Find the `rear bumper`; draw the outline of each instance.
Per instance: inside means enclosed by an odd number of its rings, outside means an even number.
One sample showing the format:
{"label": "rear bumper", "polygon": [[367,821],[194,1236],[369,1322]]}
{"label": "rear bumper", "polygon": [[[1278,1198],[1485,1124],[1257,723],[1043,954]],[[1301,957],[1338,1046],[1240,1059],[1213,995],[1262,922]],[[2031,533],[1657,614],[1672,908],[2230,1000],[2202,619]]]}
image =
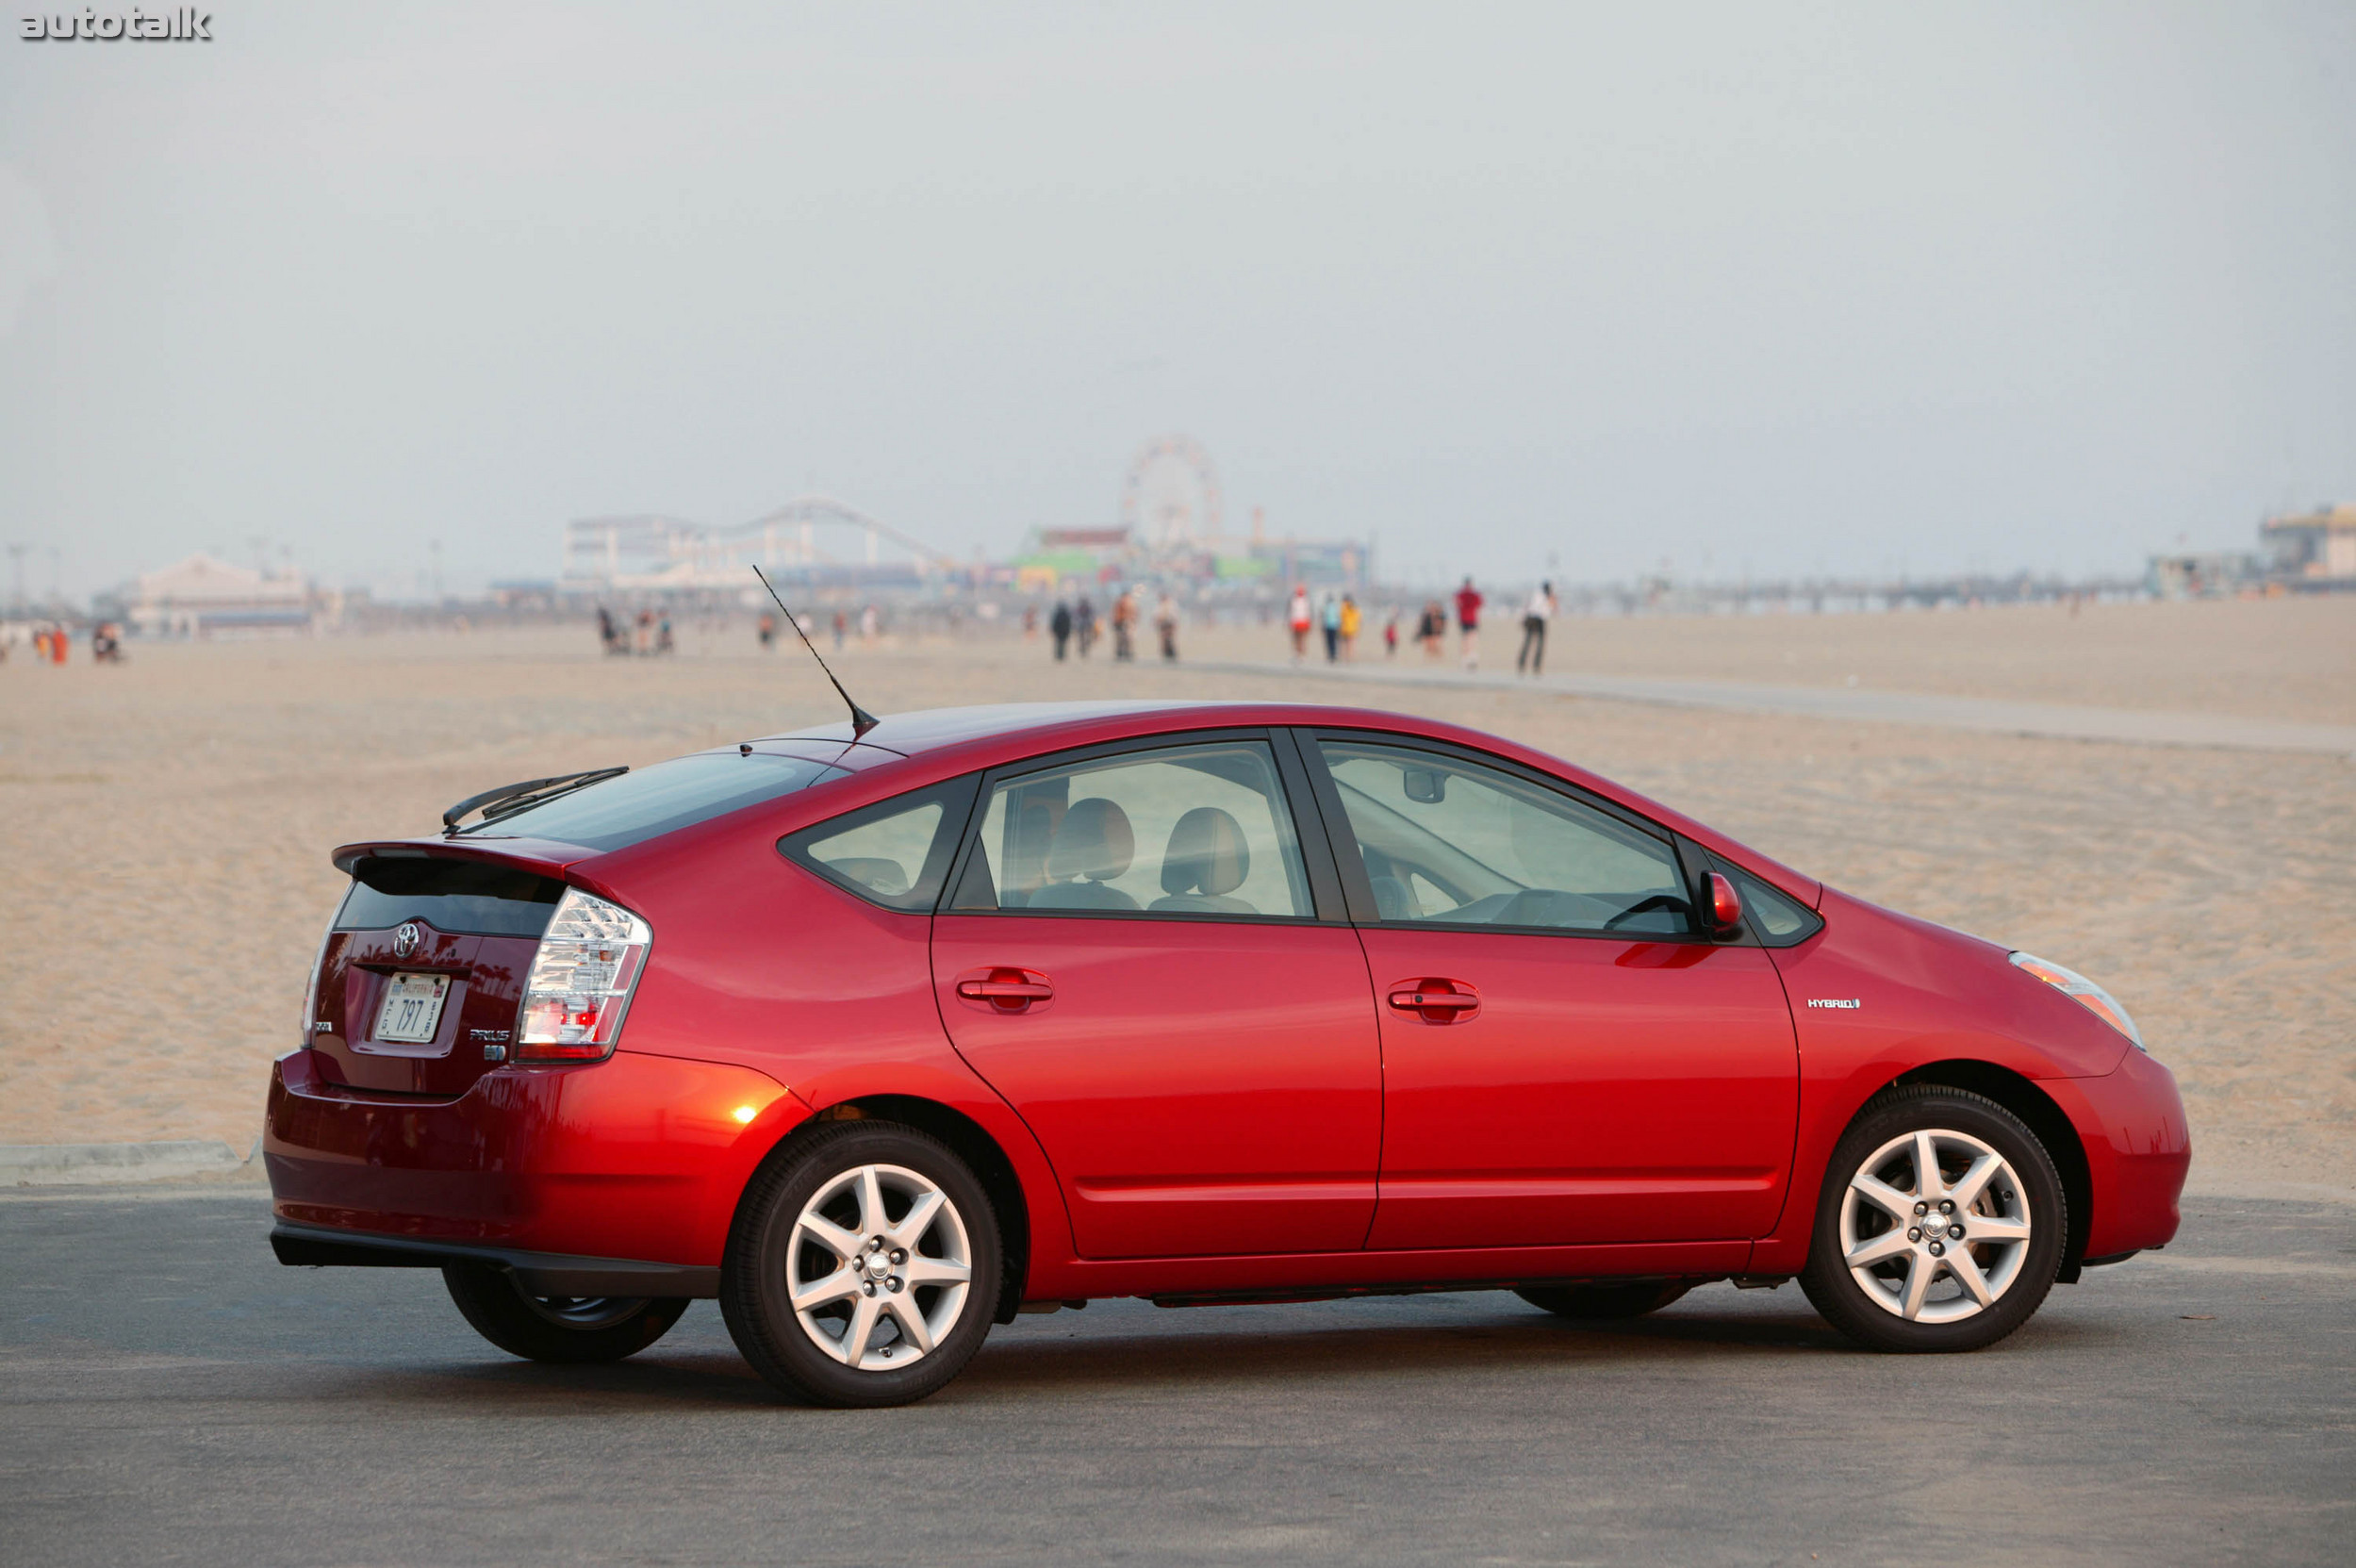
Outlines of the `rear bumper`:
{"label": "rear bumper", "polygon": [[[412,1266],[482,1260],[549,1278],[619,1277],[644,1266],[717,1272],[737,1199],[763,1157],[810,1112],[775,1080],[745,1067],[622,1052],[602,1063],[554,1068],[504,1068],[487,1074],[455,1100],[429,1100],[351,1089],[323,1079],[316,1054],[298,1049],[274,1064],[262,1146],[279,1227],[272,1243],[284,1263]],[[700,1275],[683,1275],[662,1289],[548,1290],[542,1294],[701,1295]]]}
{"label": "rear bumper", "polygon": [[676,1297],[717,1297],[720,1269],[616,1259],[570,1256],[453,1243],[439,1243],[282,1223],[273,1228],[270,1242],[280,1263],[291,1266],[440,1267],[453,1263],[485,1263],[512,1271],[529,1293],[537,1296]]}

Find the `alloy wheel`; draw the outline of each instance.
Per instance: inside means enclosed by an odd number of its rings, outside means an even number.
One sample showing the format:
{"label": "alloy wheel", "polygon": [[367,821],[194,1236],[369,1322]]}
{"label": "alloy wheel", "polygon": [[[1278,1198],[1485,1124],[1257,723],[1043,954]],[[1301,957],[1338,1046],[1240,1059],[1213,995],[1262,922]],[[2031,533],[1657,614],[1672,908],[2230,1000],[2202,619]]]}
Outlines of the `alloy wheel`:
{"label": "alloy wheel", "polygon": [[1888,1140],[1867,1158],[1849,1180],[1837,1220],[1841,1261],[1866,1296],[1886,1312],[1911,1323],[1940,1324],[1970,1319],[1993,1307],[2018,1279],[2030,1251],[2033,1222],[2021,1181],[2005,1158],[1979,1136],[1952,1130],[1924,1128]]}
{"label": "alloy wheel", "polygon": [[795,1316],[812,1342],[833,1362],[863,1372],[901,1370],[931,1353],[957,1324],[967,1301],[973,1272],[973,1250],[964,1219],[947,1193],[931,1179],[903,1165],[869,1164],[844,1170],[819,1187],[801,1209],[786,1248],[786,1291]]}
{"label": "alloy wheel", "polygon": [[562,1328],[583,1329],[606,1329],[626,1321],[648,1306],[647,1298],[609,1297],[537,1296],[519,1292],[527,1307],[541,1319]]}

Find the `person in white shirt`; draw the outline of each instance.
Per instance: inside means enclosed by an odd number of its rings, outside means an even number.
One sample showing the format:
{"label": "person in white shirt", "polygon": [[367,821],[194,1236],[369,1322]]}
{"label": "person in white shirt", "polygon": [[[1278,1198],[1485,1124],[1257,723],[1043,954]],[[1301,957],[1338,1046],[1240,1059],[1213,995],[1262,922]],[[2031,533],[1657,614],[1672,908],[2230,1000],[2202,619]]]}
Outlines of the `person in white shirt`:
{"label": "person in white shirt", "polygon": [[1531,595],[1525,606],[1523,620],[1523,639],[1517,660],[1517,671],[1538,676],[1540,672],[1548,624],[1558,607],[1550,582],[1543,582]]}

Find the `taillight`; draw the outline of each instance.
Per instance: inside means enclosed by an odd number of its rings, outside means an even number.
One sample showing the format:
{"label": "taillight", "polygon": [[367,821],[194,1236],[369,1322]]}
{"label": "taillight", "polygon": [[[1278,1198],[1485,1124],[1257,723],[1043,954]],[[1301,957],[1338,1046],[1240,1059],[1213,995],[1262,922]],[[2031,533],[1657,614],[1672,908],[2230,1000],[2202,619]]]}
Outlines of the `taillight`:
{"label": "taillight", "polygon": [[336,912],[332,913],[320,939],[311,966],[304,1000],[299,1045],[305,1048],[310,1047],[316,1035],[316,1013],[320,979],[328,945],[333,936],[343,905],[339,900]]}
{"label": "taillight", "polygon": [[596,1061],[611,1054],[651,942],[651,927],[634,913],[576,888],[568,888],[555,909],[533,962],[519,1009],[515,1057],[519,1061]]}

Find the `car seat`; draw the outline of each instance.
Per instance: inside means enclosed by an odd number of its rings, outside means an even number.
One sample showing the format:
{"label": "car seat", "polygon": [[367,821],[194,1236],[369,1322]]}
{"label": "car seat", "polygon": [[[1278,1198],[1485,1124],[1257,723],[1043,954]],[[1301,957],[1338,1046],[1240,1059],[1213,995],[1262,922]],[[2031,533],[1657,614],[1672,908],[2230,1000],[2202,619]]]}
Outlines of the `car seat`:
{"label": "car seat", "polygon": [[1239,823],[1227,810],[1199,806],[1185,813],[1172,828],[1159,879],[1166,896],[1146,906],[1152,911],[1257,914],[1256,906],[1230,894],[1249,877],[1250,852]]}
{"label": "car seat", "polygon": [[1047,882],[1031,893],[1024,907],[1034,909],[1138,910],[1134,898],[1106,883],[1127,873],[1134,857],[1134,831],[1124,810],[1109,799],[1092,797],[1070,804],[1056,831],[1046,857]]}

